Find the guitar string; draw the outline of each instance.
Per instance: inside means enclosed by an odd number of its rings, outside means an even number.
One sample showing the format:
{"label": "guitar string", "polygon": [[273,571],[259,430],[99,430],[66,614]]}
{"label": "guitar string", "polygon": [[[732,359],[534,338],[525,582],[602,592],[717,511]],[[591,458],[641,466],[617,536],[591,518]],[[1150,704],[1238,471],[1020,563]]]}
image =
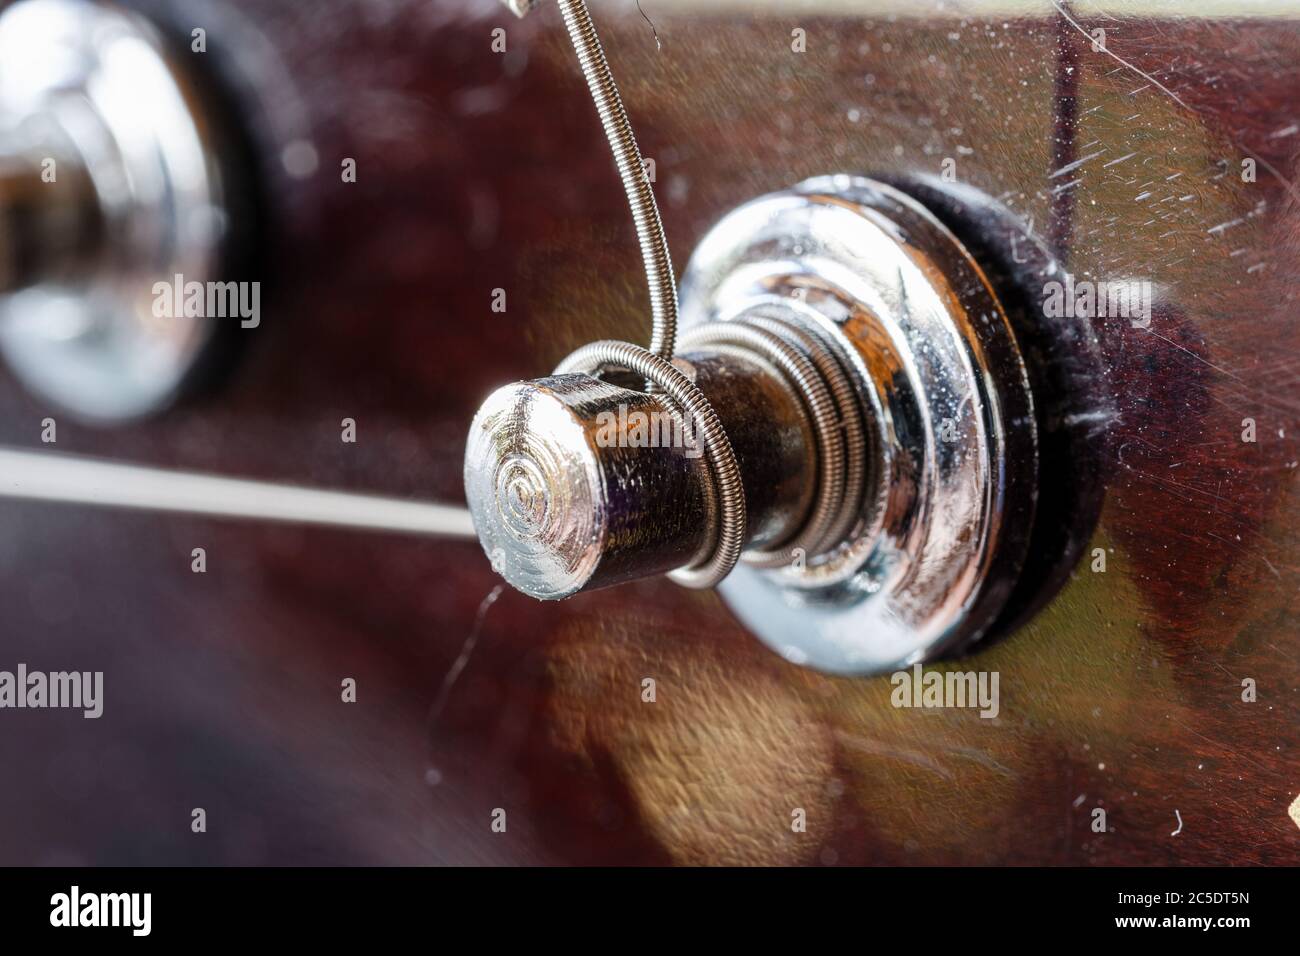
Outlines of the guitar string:
{"label": "guitar string", "polygon": [[652,332],[649,351],[670,362],[675,352],[678,315],[678,298],[671,259],[656,200],[635,135],[588,9],[584,0],[559,0],[559,7],[582,72],[613,155],[631,212],[646,275],[652,315]]}
{"label": "guitar string", "polygon": [[210,517],[306,524],[425,536],[473,540],[476,536],[468,510],[458,506],[199,473],[142,466],[76,456],[0,447],[0,498],[198,515]]}
{"label": "guitar string", "polygon": [[[594,342],[572,354],[561,367],[581,356],[599,356],[594,373],[607,366],[635,370],[646,376],[647,393],[665,388],[665,376],[677,371],[671,365],[676,349],[678,310],[677,291],[667,241],[645,164],[585,0],[559,0],[560,10],[581,69],[613,155],[630,206],[647,279],[652,315],[652,335],[648,351],[632,343],[612,341]],[[690,588],[712,588],[732,571],[743,549],[747,519],[744,490],[732,446],[708,399],[686,379],[671,404],[681,416],[691,415],[704,438],[710,481],[709,496],[717,505],[713,548],[704,558],[671,573],[670,578]],[[537,1],[502,0],[522,18]],[[681,396],[689,391],[691,401],[684,403]]]}

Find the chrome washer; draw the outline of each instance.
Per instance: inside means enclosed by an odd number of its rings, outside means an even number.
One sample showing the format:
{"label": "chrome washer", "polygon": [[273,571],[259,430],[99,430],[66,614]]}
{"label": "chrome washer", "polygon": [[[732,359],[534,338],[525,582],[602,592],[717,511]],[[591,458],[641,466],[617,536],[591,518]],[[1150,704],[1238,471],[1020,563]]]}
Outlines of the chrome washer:
{"label": "chrome washer", "polygon": [[777,308],[822,330],[856,385],[869,430],[870,462],[861,512],[845,542],[831,552],[776,571],[739,567],[719,587],[731,608],[758,637],[793,662],[844,675],[883,672],[967,649],[989,633],[1025,558],[1037,485],[1036,426],[1026,370],[1006,316],[982,271],[954,236],[920,204],[889,186],[864,178],[839,175],[808,180],[792,190],[763,197],[734,210],[712,229],[696,249],[681,283],[682,329]]}

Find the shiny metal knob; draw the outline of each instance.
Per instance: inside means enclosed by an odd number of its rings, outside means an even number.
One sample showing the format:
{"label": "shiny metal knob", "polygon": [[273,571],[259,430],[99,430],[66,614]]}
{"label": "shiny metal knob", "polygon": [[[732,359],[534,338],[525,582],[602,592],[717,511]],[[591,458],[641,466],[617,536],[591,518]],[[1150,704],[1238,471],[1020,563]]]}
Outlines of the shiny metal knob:
{"label": "shiny metal knob", "polygon": [[[702,350],[681,356],[726,426],[741,468],[748,509],[757,522],[745,563],[719,585],[723,596],[754,633],[791,661],[841,673],[872,673],[951,653],[988,635],[1025,557],[1037,488],[1036,427],[1026,371],[1007,317],[979,267],[951,233],[918,203],[886,185],[839,175],[806,182],[793,191],[763,197],[730,213],[700,243],[682,281],[682,338]],[[597,424],[621,408],[665,412],[661,399],[586,376],[564,376],[505,387],[487,401],[471,427],[465,470],[467,495],[478,534],[502,576],[526,593],[551,598],[672,569],[709,546],[708,473],[679,447],[624,447],[597,439]],[[797,375],[744,346],[756,336],[723,334],[734,325],[802,330],[785,342],[800,347],[819,375]],[[827,451],[826,398],[810,391],[837,393],[835,428],[866,451],[856,472]],[[819,514],[835,540],[801,549],[809,527]],[[843,494],[825,497],[827,483],[843,483]]]}
{"label": "shiny metal knob", "polygon": [[[476,530],[496,570],[519,590],[542,599],[562,598],[583,590],[672,571],[701,559],[712,547],[717,515],[699,436],[664,396],[632,390],[582,374],[567,374],[505,386],[482,405],[471,427],[465,466],[466,494]],[[678,363],[709,398],[726,429],[741,465],[748,508],[747,541],[757,547],[789,538],[805,515],[815,480],[811,431],[797,394],[757,356],[703,350],[685,353]]]}
{"label": "shiny metal knob", "polygon": [[175,295],[161,311],[159,286],[205,289],[222,274],[232,234],[231,177],[216,140],[219,125],[201,102],[189,68],[178,61],[190,51],[172,49],[143,17],[120,7],[86,0],[20,0],[0,13],[0,349],[14,371],[31,390],[88,421],[113,424],[164,409],[189,382],[211,350],[219,324],[233,319],[212,314],[205,294],[203,309],[175,308]]}

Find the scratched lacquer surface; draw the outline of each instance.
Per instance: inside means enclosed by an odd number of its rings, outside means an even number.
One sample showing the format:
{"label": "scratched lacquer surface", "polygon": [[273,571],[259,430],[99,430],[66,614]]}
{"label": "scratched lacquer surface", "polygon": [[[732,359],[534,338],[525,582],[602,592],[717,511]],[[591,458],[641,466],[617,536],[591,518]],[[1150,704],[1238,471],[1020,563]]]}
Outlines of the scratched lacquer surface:
{"label": "scratched lacquer surface", "polygon": [[[784,663],[746,634],[717,597],[651,581],[544,606],[502,591],[476,545],[0,503],[0,616],[5,664],[105,671],[105,715],[0,712],[0,858],[3,862],[1204,863],[1300,863],[1300,668],[1298,641],[1300,369],[1295,299],[1300,222],[1300,8],[1270,16],[1182,16],[1177,4],[1131,7],[929,4],[663,4],[643,0],[660,42],[632,4],[597,3],[594,11],[648,157],[679,270],[706,228],[733,205],[817,173],[862,172],[913,184],[978,245],[1033,350],[1046,448],[1041,529],[1023,607],[1045,605],[1026,625],[952,668],[999,674],[999,713],[892,707],[890,679],[836,680]],[[339,487],[457,500],[464,434],[473,409],[494,384],[539,374],[591,337],[645,338],[643,281],[622,194],[553,8],[517,23],[489,2],[153,3],[180,29],[208,28],[210,72],[246,125],[267,212],[264,319],[232,374],[180,410],[116,433],[60,420],[57,450]],[[1041,288],[1050,268],[1082,280],[1150,282],[1151,322],[1043,316]],[[37,448],[44,405],[0,381],[0,439]],[[357,419],[358,443],[339,443],[342,417]],[[189,832],[193,807],[207,809],[208,833]],[[208,573],[190,573],[194,546],[207,548]],[[340,182],[341,158],[357,159],[358,182]],[[357,703],[340,702],[343,678],[357,680]],[[507,29],[507,53],[492,52],[493,28]],[[509,295],[504,315],[489,308],[496,288]]]}

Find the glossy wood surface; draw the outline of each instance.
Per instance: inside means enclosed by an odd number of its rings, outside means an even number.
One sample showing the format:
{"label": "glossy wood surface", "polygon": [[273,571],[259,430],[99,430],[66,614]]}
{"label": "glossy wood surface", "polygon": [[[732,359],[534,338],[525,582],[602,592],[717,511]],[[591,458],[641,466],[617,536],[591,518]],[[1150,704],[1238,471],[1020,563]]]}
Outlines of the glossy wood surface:
{"label": "glossy wood surface", "polygon": [[[502,591],[477,545],[0,502],[0,665],[105,670],[105,717],[36,711],[0,714],[0,862],[182,863],[1300,863],[1300,670],[1295,619],[1300,606],[1300,335],[1296,315],[1300,206],[1300,15],[1184,17],[1180,5],[959,15],[952,5],[659,5],[645,1],[662,47],[632,4],[594,3],[594,13],[647,157],[679,271],[707,227],[736,204],[819,173],[846,171],[893,179],[926,199],[978,253],[1032,348],[1046,453],[1036,556],[1016,605],[1029,622],[956,667],[1000,673],[1001,715],[893,708],[889,678],[838,680],[786,664],[745,633],[718,598],[654,580],[545,605]],[[0,442],[40,449],[41,418],[59,418],[57,450],[332,487],[459,501],[463,438],[476,405],[495,385],[544,373],[587,339],[647,337],[644,281],[622,192],[555,9],[544,7],[523,23],[483,2],[189,0],[142,4],[186,36],[192,23],[208,30],[209,54],[197,64],[246,130],[266,222],[257,271],[271,297],[235,368],[197,399],[159,419],[111,432],[81,426],[0,378]],[[1050,264],[1091,280],[1149,279],[1157,291],[1150,329],[1106,319],[1048,323],[1037,309]],[[310,142],[320,168],[298,179],[283,160]],[[944,158],[955,158],[959,191],[938,180]],[[208,574],[190,573],[190,550],[207,548]],[[190,833],[191,808],[207,809],[208,833]],[[357,444],[339,442],[342,417],[357,420]],[[357,703],[340,702],[342,678],[358,681]],[[358,182],[340,181],[342,159],[357,159]],[[507,29],[507,53],[491,52],[493,28]],[[1105,27],[1109,52],[1092,50],[1092,28]],[[807,30],[807,53],[791,52],[793,29]],[[507,810],[507,833],[491,832],[493,809]],[[807,833],[791,832],[794,809],[807,811]],[[496,288],[508,292],[504,315],[489,308]],[[657,701],[641,701],[645,677],[656,680]]]}

